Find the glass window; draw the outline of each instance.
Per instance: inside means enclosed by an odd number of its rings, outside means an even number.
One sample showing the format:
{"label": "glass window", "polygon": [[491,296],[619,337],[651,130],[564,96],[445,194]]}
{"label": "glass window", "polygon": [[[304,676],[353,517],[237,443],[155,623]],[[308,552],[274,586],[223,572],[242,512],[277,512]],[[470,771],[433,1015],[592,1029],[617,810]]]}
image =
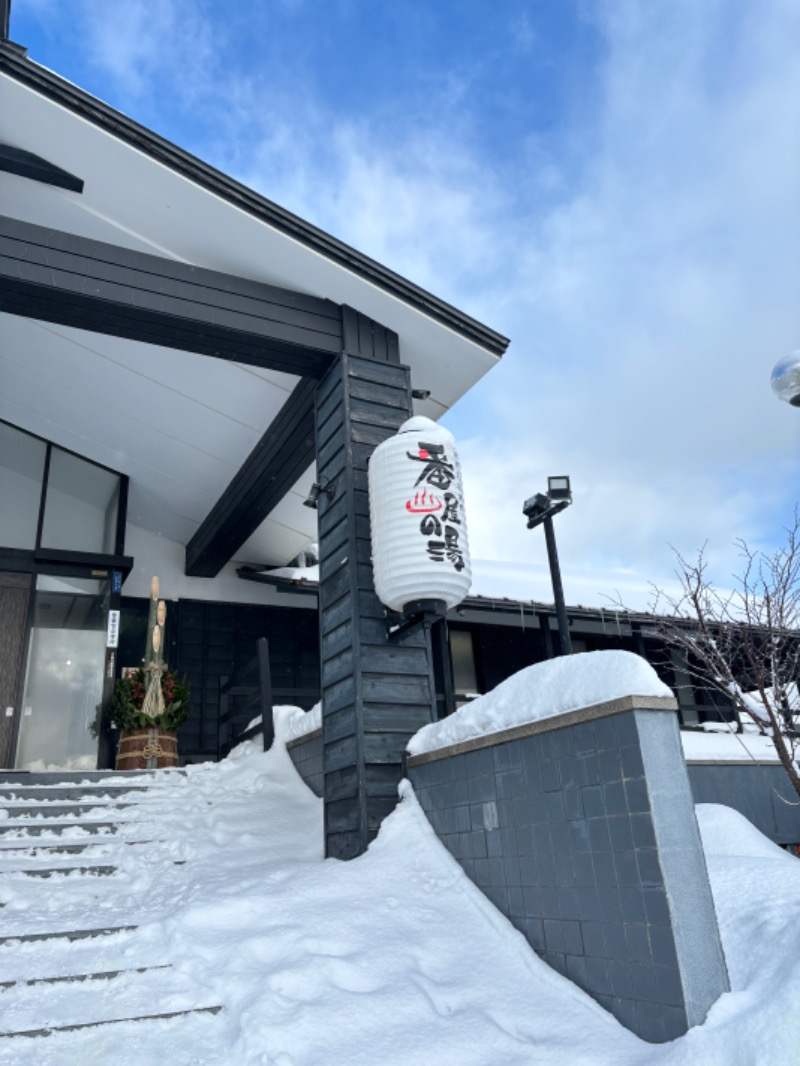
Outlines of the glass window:
{"label": "glass window", "polygon": [[449,634],[453,673],[453,678],[456,701],[456,706],[460,707],[478,694],[472,636],[471,631],[451,629]]}
{"label": "glass window", "polygon": [[674,681],[673,687],[679,706],[679,712],[682,725],[697,725],[700,721],[686,655],[685,651],[680,648],[671,648],[670,655]]}
{"label": "glass window", "polygon": [[41,545],[47,548],[114,554],[115,542],[120,479],[118,475],[53,446],[51,453]]}
{"label": "glass window", "polygon": [[46,449],[45,442],[0,421],[0,546],[25,549],[34,549],[37,529]]}

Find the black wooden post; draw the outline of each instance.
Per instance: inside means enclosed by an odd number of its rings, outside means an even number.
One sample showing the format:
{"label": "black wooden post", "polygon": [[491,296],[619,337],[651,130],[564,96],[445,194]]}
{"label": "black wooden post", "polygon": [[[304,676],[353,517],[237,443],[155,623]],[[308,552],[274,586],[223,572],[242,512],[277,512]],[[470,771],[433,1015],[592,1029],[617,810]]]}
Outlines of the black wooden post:
{"label": "black wooden post", "polygon": [[229,699],[230,679],[229,675],[221,675],[218,682],[219,690],[217,736],[217,761],[221,761],[230,749],[229,740]]}
{"label": "black wooden post", "polygon": [[115,744],[118,740],[120,733],[113,733],[106,715],[113,698],[117,666],[119,621],[119,613],[121,609],[121,591],[123,576],[121,571],[113,570],[110,585],[108,589],[108,612],[117,611],[117,641],[110,645],[107,636],[101,704],[97,721],[99,735],[97,765],[98,769],[113,768],[116,751]]}
{"label": "black wooden post", "polygon": [[452,656],[449,639],[449,627],[446,619],[442,619],[431,627],[431,641],[434,654],[434,669],[438,665],[441,672],[441,678],[436,679],[441,681],[441,692],[437,691],[437,713],[439,718],[443,718],[455,712],[456,708]]}
{"label": "black wooden post", "polygon": [[367,485],[367,462],[376,445],[393,434],[412,412],[409,370],[397,362],[397,336],[345,308],[345,351],[321,381],[317,391],[316,429],[318,482],[332,490],[319,495],[320,625],[323,750],[326,855],[347,860],[364,852],[385,817],[397,804],[397,786],[403,774],[405,746],[410,736],[434,717],[435,690],[428,632],[419,631],[400,644],[389,644],[385,609],[374,592]]}
{"label": "black wooden post", "polygon": [[263,749],[266,751],[270,749],[274,740],[274,728],[271,671],[269,653],[269,644],[267,638],[262,637],[257,640],[257,655],[259,686],[259,702],[261,710],[262,724]]}

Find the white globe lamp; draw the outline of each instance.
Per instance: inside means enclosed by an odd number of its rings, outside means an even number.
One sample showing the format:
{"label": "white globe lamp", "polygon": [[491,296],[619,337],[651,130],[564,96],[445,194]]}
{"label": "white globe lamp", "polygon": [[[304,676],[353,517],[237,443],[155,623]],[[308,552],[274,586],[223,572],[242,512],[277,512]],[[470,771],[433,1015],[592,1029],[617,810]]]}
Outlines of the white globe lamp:
{"label": "white globe lamp", "polygon": [[771,376],[771,386],[776,395],[782,400],[795,407],[800,407],[800,348],[778,361],[773,369]]}

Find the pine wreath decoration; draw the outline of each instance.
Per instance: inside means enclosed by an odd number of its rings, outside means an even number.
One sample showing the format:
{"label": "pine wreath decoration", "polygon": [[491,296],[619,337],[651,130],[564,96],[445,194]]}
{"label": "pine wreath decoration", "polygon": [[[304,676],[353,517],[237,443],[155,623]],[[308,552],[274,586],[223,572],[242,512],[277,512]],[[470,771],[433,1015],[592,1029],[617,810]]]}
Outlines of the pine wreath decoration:
{"label": "pine wreath decoration", "polygon": [[161,680],[165,709],[164,713],[153,718],[141,713],[145,695],[145,671],[140,668],[131,675],[118,679],[115,683],[113,699],[108,714],[110,720],[119,730],[130,730],[152,726],[168,730],[175,730],[187,719],[190,709],[190,687],[184,674],[182,678],[172,671],[166,671]]}

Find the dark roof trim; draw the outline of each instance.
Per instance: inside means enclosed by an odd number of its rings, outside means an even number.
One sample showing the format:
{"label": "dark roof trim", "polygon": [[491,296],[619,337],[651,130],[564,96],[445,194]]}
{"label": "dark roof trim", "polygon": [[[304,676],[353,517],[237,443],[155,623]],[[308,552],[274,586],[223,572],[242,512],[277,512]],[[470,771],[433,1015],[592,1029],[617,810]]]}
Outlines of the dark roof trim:
{"label": "dark roof trim", "polygon": [[81,194],[84,187],[83,180],[55,165],[40,156],[5,143],[0,143],[0,170]]}
{"label": "dark roof trim", "polygon": [[498,357],[504,353],[509,343],[507,338],[461,312],[378,263],[275,204],[130,119],[101,101],[23,56],[10,42],[0,39],[0,71],[73,112],[207,190],[305,245],[444,325]]}
{"label": "dark roof trim", "polygon": [[[461,621],[459,611],[504,615],[508,617],[508,624],[518,624],[521,609],[528,613],[526,617],[532,614],[555,618],[556,610],[554,604],[531,600],[518,600],[480,596],[467,596],[458,606],[449,610],[447,616],[449,622],[456,625]],[[612,608],[590,608],[579,606],[567,606],[568,615],[574,619],[605,621],[610,626],[618,620],[629,625],[636,624],[646,626],[656,624],[662,617],[647,612],[619,610]],[[319,582],[308,578],[294,579],[283,576],[275,576],[269,572],[282,567],[265,568],[258,566],[244,565],[237,568],[237,575],[241,579],[268,584],[283,590],[318,595]],[[691,624],[691,619],[686,619],[687,624]]]}

